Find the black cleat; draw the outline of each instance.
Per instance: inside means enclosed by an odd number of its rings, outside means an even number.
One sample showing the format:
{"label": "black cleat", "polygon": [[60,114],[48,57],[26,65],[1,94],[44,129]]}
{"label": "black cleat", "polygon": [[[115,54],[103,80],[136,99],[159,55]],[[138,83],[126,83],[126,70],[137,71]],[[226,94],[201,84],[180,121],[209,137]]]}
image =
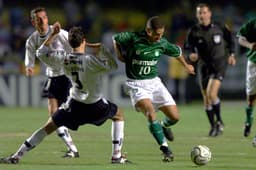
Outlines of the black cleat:
{"label": "black cleat", "polygon": [[222,135],[224,130],[224,126],[223,122],[219,121],[216,123],[216,128],[215,126],[216,130],[215,135],[216,136]]}
{"label": "black cleat", "polygon": [[251,128],[251,124],[247,123],[245,123],[244,128],[244,137],[248,137],[250,134]]}
{"label": "black cleat", "polygon": [[79,158],[80,157],[78,152],[74,152],[71,150],[69,150],[61,157],[66,158]]}
{"label": "black cleat", "polygon": [[211,127],[211,128],[208,135],[211,137],[215,137],[216,136],[215,133],[216,135],[216,131],[215,127]]}
{"label": "black cleat", "polygon": [[19,159],[11,156],[7,156],[9,157],[1,158],[0,160],[0,164],[18,164],[19,163]]}
{"label": "black cleat", "polygon": [[163,157],[162,161],[165,162],[170,162],[174,160],[174,155],[173,154],[167,146],[160,146],[160,149],[163,153]]}

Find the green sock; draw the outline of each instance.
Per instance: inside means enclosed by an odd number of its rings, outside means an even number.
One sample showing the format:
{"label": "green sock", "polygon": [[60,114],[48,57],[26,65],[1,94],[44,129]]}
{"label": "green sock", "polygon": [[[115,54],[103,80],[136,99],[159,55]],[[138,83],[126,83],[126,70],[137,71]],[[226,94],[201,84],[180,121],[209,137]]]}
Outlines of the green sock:
{"label": "green sock", "polygon": [[170,120],[168,117],[165,117],[162,122],[162,124],[164,127],[168,127],[173,125],[177,123],[177,121]]}
{"label": "green sock", "polygon": [[165,141],[166,143],[166,140],[164,136],[162,127],[160,123],[158,123],[160,122],[156,120],[152,122],[149,122],[149,129],[151,133],[159,145],[162,145]]}
{"label": "green sock", "polygon": [[253,121],[253,107],[247,106],[246,109],[246,123],[250,124],[251,125]]}

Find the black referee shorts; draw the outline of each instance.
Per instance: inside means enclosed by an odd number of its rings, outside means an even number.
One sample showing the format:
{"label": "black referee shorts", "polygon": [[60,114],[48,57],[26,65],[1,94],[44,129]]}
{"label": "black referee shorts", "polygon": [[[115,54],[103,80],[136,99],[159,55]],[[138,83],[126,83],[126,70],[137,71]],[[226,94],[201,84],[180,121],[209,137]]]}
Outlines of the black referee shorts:
{"label": "black referee shorts", "polygon": [[197,67],[198,69],[198,74],[199,84],[201,89],[206,89],[209,81],[209,79],[217,79],[221,81],[224,79],[225,73],[228,65],[226,60],[221,60],[217,61],[209,63],[199,62]]}

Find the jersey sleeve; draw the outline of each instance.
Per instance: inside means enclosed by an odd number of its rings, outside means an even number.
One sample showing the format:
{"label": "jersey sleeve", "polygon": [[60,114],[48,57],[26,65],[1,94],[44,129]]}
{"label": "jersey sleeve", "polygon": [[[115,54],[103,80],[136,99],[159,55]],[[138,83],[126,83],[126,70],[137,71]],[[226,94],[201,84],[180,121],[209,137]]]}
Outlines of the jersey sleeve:
{"label": "jersey sleeve", "polygon": [[122,33],[115,34],[113,37],[113,38],[121,47],[122,48],[126,49],[132,41],[133,33],[131,32],[120,32]]}
{"label": "jersey sleeve", "polygon": [[90,55],[90,57],[88,63],[91,69],[97,72],[105,72],[116,69],[117,68],[117,64],[115,59],[113,55],[111,54],[107,48],[102,45],[100,48],[99,52],[95,55]]}
{"label": "jersey sleeve", "polygon": [[172,44],[166,40],[165,47],[165,49],[164,54],[169,56],[172,57],[178,57],[182,55],[182,51],[180,47],[178,45]]}
{"label": "jersey sleeve", "polygon": [[226,25],[222,25],[223,35],[224,33],[224,38],[227,43],[227,48],[228,48],[230,53],[234,53],[235,51],[235,41],[234,36],[231,31],[228,25],[224,24]]}
{"label": "jersey sleeve", "polygon": [[186,38],[184,45],[184,49],[186,53],[194,53],[196,52],[195,48],[196,50],[195,45],[195,39],[193,35],[193,30],[192,28],[188,30]]}
{"label": "jersey sleeve", "polygon": [[240,29],[237,34],[237,36],[241,36],[245,37],[250,43],[250,35],[252,35],[252,30],[254,31],[253,27],[254,29],[255,27],[254,28],[255,22],[256,20],[250,20],[250,21],[242,25]]}
{"label": "jersey sleeve", "polygon": [[25,67],[29,67],[33,68],[35,64],[36,53],[36,49],[35,45],[32,41],[30,37],[26,42],[25,47]]}
{"label": "jersey sleeve", "polygon": [[61,29],[60,33],[58,34],[59,38],[58,38],[62,45],[63,45],[63,49],[68,53],[72,51],[72,49],[70,45],[69,46],[68,37],[68,32],[65,30]]}

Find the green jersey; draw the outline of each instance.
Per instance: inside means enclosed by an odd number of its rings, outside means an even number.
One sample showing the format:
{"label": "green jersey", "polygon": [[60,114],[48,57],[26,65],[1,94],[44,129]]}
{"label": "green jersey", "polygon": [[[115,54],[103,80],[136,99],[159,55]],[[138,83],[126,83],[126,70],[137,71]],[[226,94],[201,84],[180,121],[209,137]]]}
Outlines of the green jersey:
{"label": "green jersey", "polygon": [[140,32],[124,32],[116,34],[113,37],[116,42],[120,45],[123,54],[124,51],[125,60],[126,72],[127,77],[131,79],[150,79],[158,76],[157,64],[160,58],[164,54],[173,57],[180,57],[182,52],[180,47],[169,42],[164,38],[157,42],[151,42],[147,39],[147,35],[145,31]]}
{"label": "green jersey", "polygon": [[[253,19],[249,21],[243,25],[241,27],[238,33],[238,37],[240,35],[244,37],[246,37],[246,39],[250,42],[256,42],[256,18],[254,19]],[[252,50],[250,50],[247,52],[247,56],[249,60],[255,63],[256,63],[256,51]]]}

